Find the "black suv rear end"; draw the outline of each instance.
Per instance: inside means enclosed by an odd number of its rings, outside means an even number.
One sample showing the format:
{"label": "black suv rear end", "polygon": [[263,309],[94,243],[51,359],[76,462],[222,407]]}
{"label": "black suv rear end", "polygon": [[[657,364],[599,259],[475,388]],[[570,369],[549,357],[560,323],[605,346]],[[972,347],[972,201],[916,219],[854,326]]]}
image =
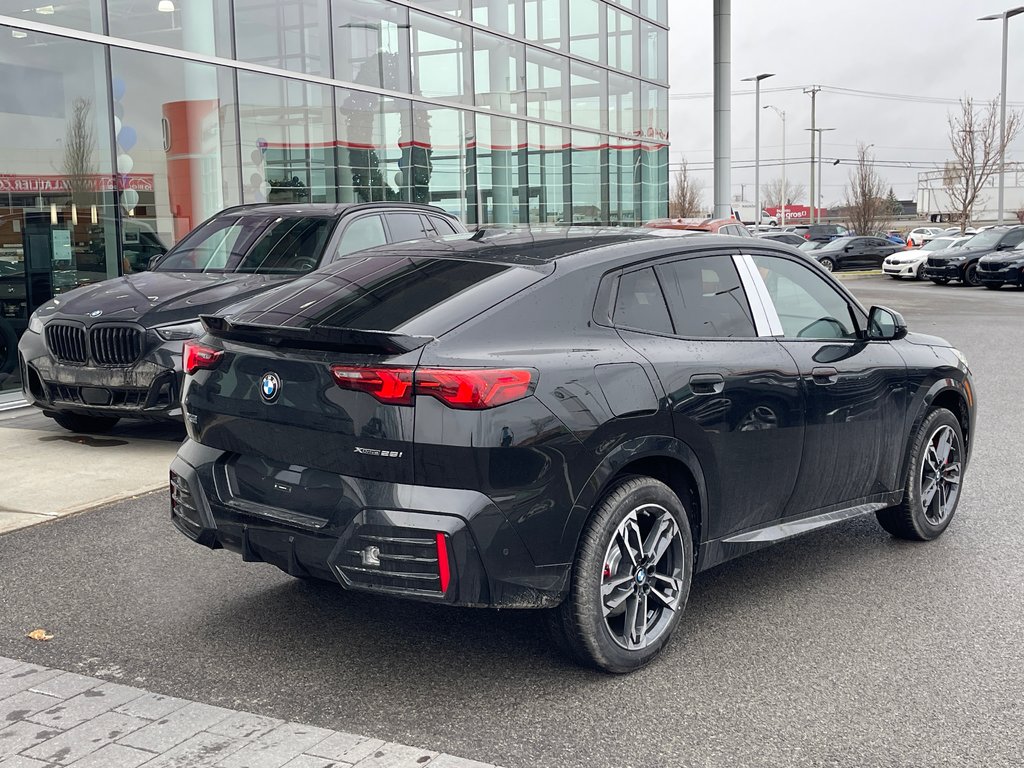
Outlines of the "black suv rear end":
{"label": "black suv rear end", "polygon": [[813,224],[811,225],[797,225],[790,230],[806,240],[822,242],[829,242],[837,238],[849,235],[850,233],[844,226],[836,224]]}

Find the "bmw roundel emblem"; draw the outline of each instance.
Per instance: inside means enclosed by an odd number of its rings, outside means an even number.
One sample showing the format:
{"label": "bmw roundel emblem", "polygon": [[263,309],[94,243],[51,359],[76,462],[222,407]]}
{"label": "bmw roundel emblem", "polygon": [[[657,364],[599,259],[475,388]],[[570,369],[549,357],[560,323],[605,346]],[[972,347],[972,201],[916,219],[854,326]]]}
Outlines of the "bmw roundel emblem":
{"label": "bmw roundel emblem", "polygon": [[88,314],[89,317],[94,318],[101,316],[103,313],[103,311],[98,309],[90,312]]}
{"label": "bmw roundel emblem", "polygon": [[260,386],[260,393],[263,400],[268,403],[273,403],[278,397],[282,387],[280,378],[276,373],[268,372],[263,376]]}

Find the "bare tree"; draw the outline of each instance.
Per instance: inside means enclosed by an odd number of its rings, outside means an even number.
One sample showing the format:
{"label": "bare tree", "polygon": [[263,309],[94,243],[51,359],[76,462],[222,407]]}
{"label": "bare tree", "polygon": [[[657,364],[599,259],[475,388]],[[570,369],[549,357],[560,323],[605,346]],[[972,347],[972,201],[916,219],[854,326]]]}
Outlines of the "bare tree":
{"label": "bare tree", "polygon": [[689,173],[687,163],[684,158],[681,166],[676,172],[669,204],[669,215],[674,218],[688,218],[702,216],[704,212],[703,194],[704,190],[704,185],[702,181],[693,177]]}
{"label": "bare tree", "polygon": [[986,103],[983,108],[976,108],[973,99],[968,97],[961,99],[959,112],[948,114],[949,138],[954,159],[947,162],[943,174],[943,185],[949,195],[954,208],[953,213],[962,230],[971,224],[973,210],[980,192],[992,175],[998,171],[1002,150],[1014,140],[1021,129],[1022,112],[1011,110],[1006,115],[1005,144],[1000,144],[1000,121],[998,100],[993,100]]}
{"label": "bare tree", "polygon": [[783,189],[783,182],[781,178],[775,178],[762,186],[761,198],[764,207],[781,207],[784,197],[786,206],[794,205],[799,200],[803,199],[806,193],[804,185],[798,183],[794,183],[787,179],[785,183],[785,189]]}
{"label": "bare tree", "polygon": [[93,192],[93,177],[96,172],[93,156],[96,148],[96,139],[91,117],[92,101],[84,98],[76,98],[72,104],[72,116],[68,122],[64,144],[63,171],[70,187],[73,201],[80,203]]}
{"label": "bare tree", "polygon": [[1014,212],[1016,217],[1021,224],[1024,224],[1024,203]]}
{"label": "bare tree", "polygon": [[869,235],[888,228],[892,212],[886,193],[886,185],[874,167],[874,156],[863,143],[859,143],[857,151],[857,165],[850,173],[845,200],[849,227],[859,235]]}

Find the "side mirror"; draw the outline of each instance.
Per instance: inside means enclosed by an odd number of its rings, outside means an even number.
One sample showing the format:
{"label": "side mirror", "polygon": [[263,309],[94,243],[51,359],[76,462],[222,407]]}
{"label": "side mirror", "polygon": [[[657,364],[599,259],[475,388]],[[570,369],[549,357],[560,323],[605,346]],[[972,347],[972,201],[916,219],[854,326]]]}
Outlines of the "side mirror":
{"label": "side mirror", "polygon": [[853,250],[853,244],[849,244],[844,247],[844,252],[849,252]]}
{"label": "side mirror", "polygon": [[907,335],[908,327],[902,315],[888,308],[874,305],[870,310],[868,320],[867,338],[873,340],[896,340],[901,339]]}
{"label": "side mirror", "polygon": [[1001,243],[997,246],[997,250],[1002,251],[1011,249],[1015,247],[1014,245],[1006,243]]}

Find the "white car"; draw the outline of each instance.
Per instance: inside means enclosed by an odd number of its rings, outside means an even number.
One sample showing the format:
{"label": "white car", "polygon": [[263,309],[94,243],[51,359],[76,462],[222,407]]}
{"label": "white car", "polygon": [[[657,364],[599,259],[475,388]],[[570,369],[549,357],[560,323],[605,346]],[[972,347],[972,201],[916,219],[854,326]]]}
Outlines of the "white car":
{"label": "white car", "polygon": [[919,247],[925,244],[934,238],[939,237],[944,235],[944,229],[936,227],[919,227],[910,231],[907,235],[907,243],[910,248]]}
{"label": "white car", "polygon": [[895,279],[905,278],[914,279],[923,279],[921,268],[929,256],[940,250],[949,250],[961,247],[965,243],[973,236],[943,236],[931,238],[923,247],[900,251],[885,258],[882,267],[883,274],[887,274]]}

